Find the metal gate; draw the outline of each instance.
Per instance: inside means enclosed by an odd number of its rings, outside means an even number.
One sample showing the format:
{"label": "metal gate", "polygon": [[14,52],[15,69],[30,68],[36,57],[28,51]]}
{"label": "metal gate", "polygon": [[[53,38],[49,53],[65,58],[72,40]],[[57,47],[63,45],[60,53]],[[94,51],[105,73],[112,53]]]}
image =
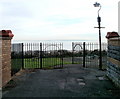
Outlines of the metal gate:
{"label": "metal gate", "polygon": [[61,43],[57,44],[59,43],[52,43],[54,44],[47,43],[49,44],[45,43],[25,43],[24,46],[24,68],[38,68],[42,69],[57,68],[62,68],[63,66],[63,57],[62,52],[63,48],[63,44]]}
{"label": "metal gate", "polygon": [[83,44],[81,43],[73,42],[72,45],[72,49],[73,55],[72,60],[72,64],[83,64]]}
{"label": "metal gate", "polygon": [[[75,64],[75,63],[80,64],[84,67],[86,67],[99,68],[99,57],[100,59],[99,55],[100,57],[99,52],[99,44],[97,43],[90,43],[82,42],[84,43],[80,42],[73,42],[72,45],[73,54],[72,63]],[[103,69],[106,69],[107,63],[107,45],[106,43],[102,43],[101,45],[102,49],[101,53],[102,55],[102,65]]]}

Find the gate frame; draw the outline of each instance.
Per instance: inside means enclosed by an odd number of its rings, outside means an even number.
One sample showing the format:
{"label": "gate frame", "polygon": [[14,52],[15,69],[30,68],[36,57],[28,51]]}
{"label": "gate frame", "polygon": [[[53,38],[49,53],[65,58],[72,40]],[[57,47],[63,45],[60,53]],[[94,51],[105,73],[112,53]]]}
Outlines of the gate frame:
{"label": "gate frame", "polygon": [[[75,44],[75,45],[74,47],[74,42],[72,42],[72,51],[73,55],[74,53],[76,46],[78,46],[82,49],[83,49],[83,67],[85,67],[85,42],[83,42],[83,48],[82,48],[81,44]],[[74,59],[73,61],[74,55],[71,56],[73,56],[72,59],[72,64],[74,64]]]}

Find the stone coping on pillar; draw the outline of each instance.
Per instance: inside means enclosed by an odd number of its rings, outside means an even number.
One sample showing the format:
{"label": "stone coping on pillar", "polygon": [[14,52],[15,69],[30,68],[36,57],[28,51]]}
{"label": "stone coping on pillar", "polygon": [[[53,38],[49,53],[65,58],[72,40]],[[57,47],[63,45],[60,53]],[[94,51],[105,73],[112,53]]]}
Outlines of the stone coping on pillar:
{"label": "stone coping on pillar", "polygon": [[13,37],[15,35],[13,35],[11,30],[1,30],[0,33],[0,37]]}
{"label": "stone coping on pillar", "polygon": [[116,37],[108,39],[110,41],[120,41],[120,37]]}
{"label": "stone coping on pillar", "polygon": [[111,45],[116,46],[120,46],[120,37],[114,37],[116,38],[112,38],[108,39],[108,44]]}
{"label": "stone coping on pillar", "polygon": [[106,38],[108,39],[113,38],[120,37],[118,33],[113,31],[114,32],[107,32]]}
{"label": "stone coping on pillar", "polygon": [[14,37],[0,37],[0,40],[10,40]]}

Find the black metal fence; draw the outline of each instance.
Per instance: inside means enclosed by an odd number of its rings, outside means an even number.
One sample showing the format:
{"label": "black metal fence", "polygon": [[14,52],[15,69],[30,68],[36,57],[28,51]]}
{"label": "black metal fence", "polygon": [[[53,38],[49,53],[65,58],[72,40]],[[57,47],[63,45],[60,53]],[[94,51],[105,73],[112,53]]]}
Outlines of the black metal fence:
{"label": "black metal fence", "polygon": [[[99,55],[100,57],[99,52],[99,44],[97,43],[88,43],[82,42],[84,43],[80,42],[73,42],[72,45],[73,55],[72,59],[72,63],[75,64],[75,63],[83,65],[83,67],[86,67],[99,68],[99,57],[100,59]],[[102,43],[101,45],[102,49],[101,54],[102,52],[102,65],[103,69],[106,69],[107,63],[107,43]]]}
{"label": "black metal fence", "polygon": [[12,44],[11,47],[11,75],[13,75],[18,72],[21,68],[23,68],[24,63],[23,56],[23,43],[18,43],[16,44]]}

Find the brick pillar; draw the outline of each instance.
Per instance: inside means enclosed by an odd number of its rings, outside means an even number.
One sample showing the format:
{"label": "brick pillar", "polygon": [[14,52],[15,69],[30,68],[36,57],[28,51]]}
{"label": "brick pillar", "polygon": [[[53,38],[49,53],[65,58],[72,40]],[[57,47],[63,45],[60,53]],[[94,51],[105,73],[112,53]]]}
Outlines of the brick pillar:
{"label": "brick pillar", "polygon": [[2,87],[8,83],[10,81],[11,77],[11,40],[13,36],[12,31],[10,30],[4,30],[0,31],[0,89],[2,89]]}
{"label": "brick pillar", "polygon": [[107,58],[108,56],[107,67],[107,75],[116,85],[120,87],[120,38],[117,32],[108,32],[106,37],[108,38],[108,53]]}

